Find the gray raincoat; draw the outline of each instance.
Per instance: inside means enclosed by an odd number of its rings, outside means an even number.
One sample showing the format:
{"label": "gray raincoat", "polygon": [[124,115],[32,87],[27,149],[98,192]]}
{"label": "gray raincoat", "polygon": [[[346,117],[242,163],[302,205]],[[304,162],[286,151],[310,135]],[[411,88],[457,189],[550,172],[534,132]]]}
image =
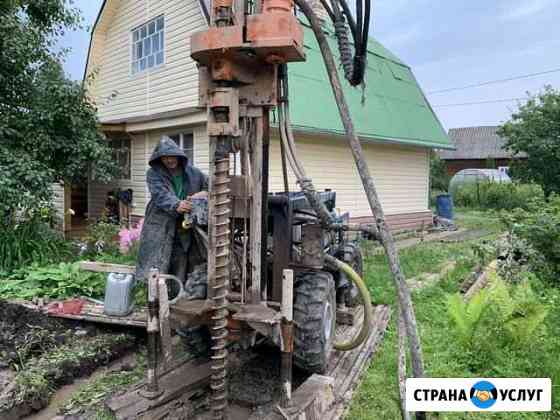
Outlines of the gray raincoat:
{"label": "gray raincoat", "polygon": [[183,216],[176,211],[180,201],[177,197],[172,186],[172,175],[159,159],[163,156],[174,156],[178,157],[184,170],[184,182],[183,187],[187,196],[203,191],[208,191],[208,177],[198,169],[188,164],[188,159],[184,152],[169,138],[164,138],[155,149],[149,161],[150,168],[147,173],[147,182],[151,195],[151,199],[147,206],[140,242],[139,255],[136,270],[136,276],[139,280],[147,278],[152,267],[156,267],[163,273],[169,273],[173,248],[183,244],[184,252],[187,252],[193,240],[193,235],[190,233],[178,242],[178,226]]}

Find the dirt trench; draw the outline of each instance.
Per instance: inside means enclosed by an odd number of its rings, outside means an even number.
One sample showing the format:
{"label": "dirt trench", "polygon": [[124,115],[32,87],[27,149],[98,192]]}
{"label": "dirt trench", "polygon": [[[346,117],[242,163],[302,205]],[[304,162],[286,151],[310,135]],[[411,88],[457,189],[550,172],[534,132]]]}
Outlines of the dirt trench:
{"label": "dirt trench", "polygon": [[52,318],[18,304],[0,301],[0,380],[2,384],[0,391],[0,420],[14,420],[23,418],[39,411],[47,406],[55,391],[77,380],[90,375],[99,368],[121,358],[132,350],[136,349],[143,338],[129,333],[130,329],[126,330],[113,327],[100,327],[75,321]]}

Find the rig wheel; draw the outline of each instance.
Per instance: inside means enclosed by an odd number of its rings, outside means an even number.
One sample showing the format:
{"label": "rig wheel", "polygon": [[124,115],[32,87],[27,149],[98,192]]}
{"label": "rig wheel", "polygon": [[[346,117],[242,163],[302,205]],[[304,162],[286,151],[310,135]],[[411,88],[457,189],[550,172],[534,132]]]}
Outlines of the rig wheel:
{"label": "rig wheel", "polygon": [[[341,253],[339,254],[339,258],[344,262],[351,266],[358,275],[363,278],[363,256],[360,247],[355,243],[348,243],[344,245]],[[358,288],[350,279],[347,279],[349,286],[345,289],[344,302],[347,307],[355,307],[361,305],[362,302]]]}
{"label": "rig wheel", "polygon": [[300,368],[311,373],[325,373],[328,366],[329,357],[333,348],[336,329],[336,307],[335,284],[331,274],[323,271],[304,271],[296,274],[294,289],[294,363]]}

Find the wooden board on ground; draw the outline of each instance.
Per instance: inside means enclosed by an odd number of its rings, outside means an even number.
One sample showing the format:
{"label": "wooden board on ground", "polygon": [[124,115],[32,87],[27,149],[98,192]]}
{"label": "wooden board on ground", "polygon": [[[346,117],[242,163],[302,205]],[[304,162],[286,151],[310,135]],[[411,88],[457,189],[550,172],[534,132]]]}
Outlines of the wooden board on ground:
{"label": "wooden board on ground", "polygon": [[114,264],[97,262],[89,261],[82,261],[78,264],[80,265],[80,269],[90,271],[99,272],[114,273],[131,274],[135,274],[135,267],[130,265]]}
{"label": "wooden board on ground", "polygon": [[206,361],[202,363],[197,359],[185,363],[179,366],[175,366],[163,375],[159,377],[159,389],[164,392],[159,397],[152,399],[144,398],[141,393],[145,386],[144,382],[140,383],[133,389],[124,394],[115,396],[106,401],[106,408],[119,420],[148,419],[161,418],[155,415],[155,413],[172,401],[188,397],[188,395],[208,385],[211,373],[211,363]]}
{"label": "wooden board on ground", "polygon": [[[293,395],[293,404],[285,409],[277,410],[268,416],[266,420],[285,420],[285,418],[303,420],[320,419],[327,420],[337,420],[342,418],[350,403],[353,393],[382,339],[390,318],[390,308],[385,305],[375,306],[372,324],[372,330],[368,339],[354,350],[346,352],[333,351],[326,376],[328,380],[318,375],[312,375],[303,385],[296,389]],[[354,326],[342,325],[337,325],[337,341],[346,341],[354,337],[360,330],[363,318],[363,310],[361,306],[356,309],[356,322]],[[332,388],[332,399],[329,393]]]}
{"label": "wooden board on ground", "polygon": [[465,293],[464,298],[467,302],[469,300],[482,289],[486,287],[490,281],[492,277],[492,275],[496,273],[497,265],[497,261],[495,260],[489,264],[474,283],[470,287]]}
{"label": "wooden board on ground", "polygon": [[83,306],[79,314],[68,314],[56,312],[51,312],[47,311],[47,307],[39,308],[45,313],[50,316],[55,317],[78,320],[100,323],[146,328],[147,324],[147,314],[145,308],[140,308],[136,309],[129,315],[121,317],[111,316],[104,314],[104,305],[86,301]]}

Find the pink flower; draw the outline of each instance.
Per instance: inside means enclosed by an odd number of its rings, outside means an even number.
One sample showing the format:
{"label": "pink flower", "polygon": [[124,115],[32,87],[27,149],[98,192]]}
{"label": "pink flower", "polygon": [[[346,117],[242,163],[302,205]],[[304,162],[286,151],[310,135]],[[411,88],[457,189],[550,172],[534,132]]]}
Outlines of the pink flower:
{"label": "pink flower", "polygon": [[126,254],[130,249],[134,243],[140,239],[144,219],[141,219],[137,224],[130,229],[124,228],[119,231],[119,246],[121,253]]}

